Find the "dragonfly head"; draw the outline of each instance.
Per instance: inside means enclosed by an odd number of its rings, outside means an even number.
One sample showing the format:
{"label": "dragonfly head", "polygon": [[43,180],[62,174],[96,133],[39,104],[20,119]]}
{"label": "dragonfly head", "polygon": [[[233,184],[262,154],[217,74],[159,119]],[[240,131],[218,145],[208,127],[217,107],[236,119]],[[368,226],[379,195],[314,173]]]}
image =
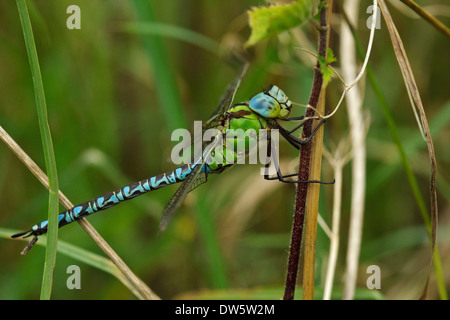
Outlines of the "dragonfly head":
{"label": "dragonfly head", "polygon": [[249,107],[255,112],[266,118],[285,118],[289,116],[291,110],[292,104],[288,97],[286,95],[281,89],[274,85],[271,85],[269,89],[263,92],[257,94],[251,99],[249,103]]}

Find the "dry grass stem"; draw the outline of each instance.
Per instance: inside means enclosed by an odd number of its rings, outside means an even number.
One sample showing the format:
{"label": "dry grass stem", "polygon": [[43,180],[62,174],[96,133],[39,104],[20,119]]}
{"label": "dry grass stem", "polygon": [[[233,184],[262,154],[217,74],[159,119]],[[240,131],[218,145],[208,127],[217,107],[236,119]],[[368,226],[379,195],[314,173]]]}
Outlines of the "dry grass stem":
{"label": "dry grass stem", "polygon": [[430,23],[432,26],[445,35],[449,38],[450,38],[450,29],[446,26],[440,21],[433,16],[423,8],[413,1],[411,0],[399,0],[402,2],[415,12],[422,18],[426,21]]}
{"label": "dry grass stem", "polygon": [[[346,270],[345,274],[343,300],[353,299],[355,291],[358,271],[360,249],[361,243],[364,211],[366,176],[365,122],[362,107],[362,97],[359,89],[355,84],[362,78],[362,72],[357,75],[357,55],[355,43],[350,29],[344,22],[341,26],[341,65],[344,81],[350,81],[354,79],[350,84],[348,88],[355,87],[348,93],[346,101],[348,112],[350,131],[350,135],[353,159],[352,160],[352,183],[350,217],[350,221],[346,261]],[[351,23],[357,25],[359,6],[359,0],[347,0],[343,3],[343,7],[347,14]],[[371,39],[363,66],[362,71],[364,71],[367,65],[369,53],[372,46],[373,34],[375,29],[376,17],[378,10],[374,10],[374,15],[372,18]]]}
{"label": "dry grass stem", "polygon": [[350,145],[348,139],[346,139],[341,141],[333,155],[325,148],[323,151],[326,159],[333,169],[335,179],[335,183],[333,187],[333,200],[332,223],[331,230],[326,232],[330,239],[330,250],[324,285],[324,291],[323,300],[330,300],[332,291],[337,260],[339,249],[339,232],[340,224],[342,195],[343,175],[343,168],[350,160],[353,154],[349,151]]}
{"label": "dry grass stem", "polygon": [[413,101],[413,109],[417,109],[417,112],[420,119],[420,122],[427,145],[430,164],[430,202],[431,224],[429,231],[431,239],[431,254],[427,280],[421,298],[425,298],[427,293],[429,278],[433,261],[433,256],[435,249],[438,218],[436,183],[436,172],[437,168],[434,147],[427,119],[418,88],[401,39],[384,0],[379,1],[381,11],[384,17],[389,33],[397,60],[399,64],[407,90]]}
{"label": "dry grass stem", "polygon": [[[153,300],[159,298],[146,284],[139,279],[101,236],[88,221],[84,219],[81,219],[77,221],[87,233],[88,233],[101,249],[112,261],[136,289],[140,293],[143,298]],[[11,150],[47,189],[49,188],[48,179],[46,175],[28,155],[23,150],[0,125],[0,137]],[[67,209],[73,208],[73,205],[67,197],[59,190],[59,195],[60,203]]]}

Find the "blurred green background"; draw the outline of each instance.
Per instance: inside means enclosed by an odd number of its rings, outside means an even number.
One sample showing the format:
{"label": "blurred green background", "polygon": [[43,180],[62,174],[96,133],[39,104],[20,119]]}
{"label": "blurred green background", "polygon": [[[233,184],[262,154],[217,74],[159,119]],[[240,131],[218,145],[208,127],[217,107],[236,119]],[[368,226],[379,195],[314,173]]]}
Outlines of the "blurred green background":
{"label": "blurred green background", "polygon": [[[227,52],[249,36],[246,9],[264,3],[257,0],[235,1],[187,0],[159,1],[53,1],[37,0],[28,2],[44,85],[61,189],[73,203],[83,202],[132,182],[173,169],[170,159],[172,130],[181,127],[190,128],[194,120],[206,120],[215,107],[224,89],[237,73],[226,61]],[[159,214],[176,189],[174,185],[148,194],[93,216],[89,220],[136,274],[162,298],[280,298],[283,293],[295,193],[295,186],[263,180],[258,165],[237,166],[219,176],[210,176],[209,181],[190,194],[165,233],[158,235]],[[364,108],[370,116],[370,128],[367,135],[367,186],[364,224],[357,297],[374,297],[378,294],[364,291],[367,265],[380,265],[382,273],[381,295],[390,299],[417,298],[423,286],[429,259],[429,244],[425,228],[379,105],[368,81],[364,87]],[[438,191],[440,219],[438,243],[447,284],[450,267],[449,241],[450,149],[449,41],[424,21],[410,17],[392,8],[391,12],[404,42],[429,120],[438,162]],[[0,124],[41,167],[45,169],[29,64],[15,1],[0,1]],[[313,70],[297,57],[305,43],[299,43],[287,33],[250,49],[252,65],[236,96],[236,101],[244,101],[273,82],[281,87],[293,101],[306,104],[311,86]],[[383,22],[376,35],[370,62],[395,120],[400,135],[428,206],[429,165],[425,142],[421,140],[386,29]],[[23,230],[47,218],[48,192],[4,144],[0,142],[0,227]],[[110,274],[58,253],[52,299],[135,299],[131,292]],[[19,255],[26,242],[0,239],[0,299],[38,299],[40,290],[45,251],[43,246],[36,246],[25,256]],[[345,168],[342,212],[341,245],[335,280],[337,298],[342,286],[351,194],[350,165]],[[342,108],[326,125],[324,143],[330,149],[348,134],[346,109]],[[103,254],[80,227],[75,223],[60,230],[60,239],[99,254]],[[318,228],[316,284],[319,292],[323,286],[329,243],[325,233]],[[284,172],[294,172],[299,154],[286,143],[280,148]],[[331,222],[332,186],[322,186],[320,212],[326,222]],[[66,8],[72,3],[81,7],[81,30],[68,30]],[[67,267],[74,264],[81,267],[81,290],[67,290]],[[358,31],[364,48],[368,38],[366,6],[372,1],[362,1]],[[335,79],[327,90],[327,105],[330,110],[336,105],[343,88]],[[316,44],[316,32],[309,24],[301,28],[312,45]],[[339,62],[339,34],[333,31],[330,44]],[[443,5],[441,20],[450,26],[447,2],[442,0],[432,2]],[[322,179],[333,179],[332,168],[324,160]],[[429,292],[431,298],[438,298],[433,273]],[[298,106],[295,115],[303,114],[305,109]],[[145,26],[138,22],[152,22]]]}

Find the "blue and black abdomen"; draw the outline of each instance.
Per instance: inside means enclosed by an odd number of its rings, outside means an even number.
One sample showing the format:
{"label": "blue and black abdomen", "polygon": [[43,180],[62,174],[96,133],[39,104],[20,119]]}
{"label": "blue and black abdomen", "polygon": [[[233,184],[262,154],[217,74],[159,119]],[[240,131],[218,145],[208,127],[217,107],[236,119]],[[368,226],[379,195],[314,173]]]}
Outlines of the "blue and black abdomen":
{"label": "blue and black abdomen", "polygon": [[[108,193],[89,201],[85,202],[74,207],[59,214],[59,223],[58,228],[82,218],[99,211],[107,209],[120,203],[138,196],[150,191],[183,181],[192,171],[195,165],[187,164],[172,171],[133,183],[124,187]],[[21,236],[28,237],[32,235],[37,236],[47,233],[48,221],[46,220],[33,226],[30,230],[13,235],[12,237],[16,238]]]}

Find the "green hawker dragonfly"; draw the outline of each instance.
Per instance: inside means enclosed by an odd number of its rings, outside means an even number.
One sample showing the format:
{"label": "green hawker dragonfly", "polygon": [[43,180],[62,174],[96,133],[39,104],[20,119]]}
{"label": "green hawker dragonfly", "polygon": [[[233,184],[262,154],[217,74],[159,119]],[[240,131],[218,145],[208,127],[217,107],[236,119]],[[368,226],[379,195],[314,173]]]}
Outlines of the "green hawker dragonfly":
{"label": "green hawker dragonfly", "polygon": [[[201,184],[207,181],[207,174],[218,174],[235,164],[238,157],[243,156],[234,150],[239,138],[235,139],[233,146],[218,137],[208,145],[203,145],[202,156],[189,163],[170,171],[128,185],[76,206],[59,214],[59,228],[99,211],[107,209],[120,203],[151,191],[180,182],[182,183],[168,203],[163,211],[160,223],[160,231],[165,230],[169,222],[189,192]],[[245,64],[237,77],[228,87],[217,108],[206,124],[205,128],[217,128],[217,135],[225,135],[231,130],[242,129],[243,131],[252,130],[257,134],[251,138],[243,138],[257,141],[260,129],[266,129],[268,133],[267,138],[267,159],[271,159],[272,146],[270,133],[275,129],[293,146],[298,149],[309,141],[323,121],[316,128],[310,137],[304,140],[295,137],[291,134],[303,126],[303,122],[292,130],[288,130],[280,125],[278,121],[301,121],[305,116],[289,117],[292,107],[292,103],[281,89],[273,85],[266,90],[257,94],[248,102],[232,104],[236,91],[249,66]],[[35,225],[29,230],[12,235],[13,238],[34,236],[36,241],[38,236],[47,233],[48,221],[46,220]],[[264,178],[268,180],[277,180],[290,183],[322,183],[316,180],[306,181],[294,181],[284,179],[297,174],[282,175],[277,162],[274,163],[277,175],[272,177],[268,175],[269,161],[267,161]],[[244,155],[249,153],[251,148],[255,145],[252,141],[245,141]]]}

